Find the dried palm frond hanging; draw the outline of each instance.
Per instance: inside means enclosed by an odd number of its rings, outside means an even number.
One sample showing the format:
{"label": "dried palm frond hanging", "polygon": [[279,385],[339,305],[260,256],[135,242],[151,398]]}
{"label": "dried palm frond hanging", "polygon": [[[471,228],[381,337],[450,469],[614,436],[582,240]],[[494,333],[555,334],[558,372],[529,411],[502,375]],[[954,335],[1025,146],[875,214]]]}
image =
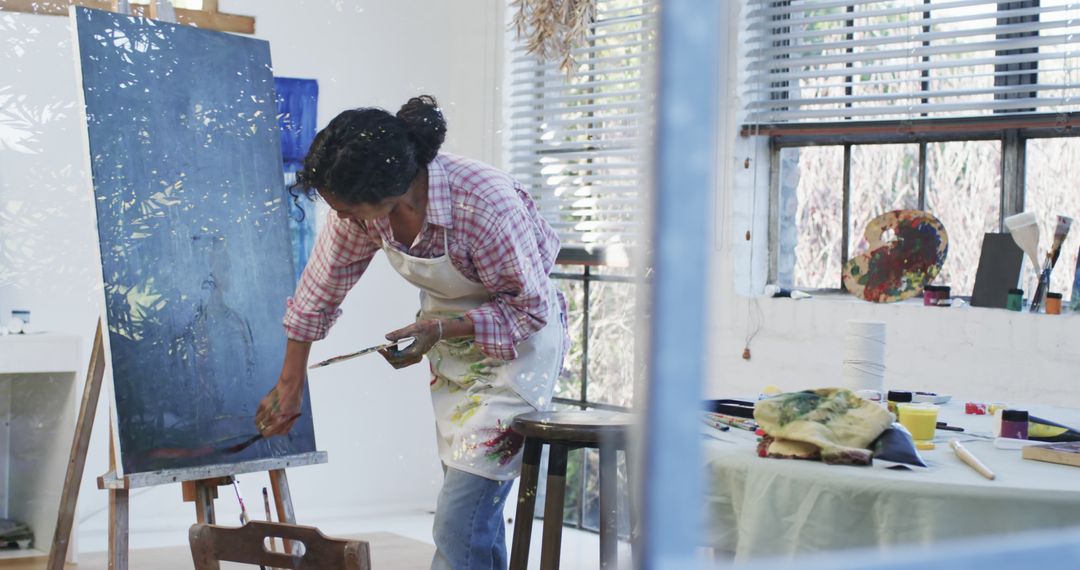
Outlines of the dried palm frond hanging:
{"label": "dried palm frond hanging", "polygon": [[527,52],[545,61],[559,61],[561,70],[570,74],[576,65],[571,51],[582,44],[594,17],[596,0],[514,0],[510,6],[516,10],[512,24],[517,34],[518,40],[524,38]]}

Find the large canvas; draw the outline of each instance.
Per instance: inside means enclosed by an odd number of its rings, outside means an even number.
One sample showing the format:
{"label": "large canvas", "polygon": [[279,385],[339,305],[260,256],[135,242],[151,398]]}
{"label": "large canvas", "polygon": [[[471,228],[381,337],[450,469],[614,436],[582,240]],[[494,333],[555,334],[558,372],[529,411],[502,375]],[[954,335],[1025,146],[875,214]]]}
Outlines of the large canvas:
{"label": "large canvas", "polygon": [[268,43],[259,40],[76,7],[74,13],[101,253],[121,463],[126,474],[291,456],[316,450],[308,397],[300,418],[290,435],[261,440],[237,453],[226,448],[257,433],[253,419],[259,400],[277,381],[286,341],[280,320],[294,284],[287,202],[282,187],[282,159]]}

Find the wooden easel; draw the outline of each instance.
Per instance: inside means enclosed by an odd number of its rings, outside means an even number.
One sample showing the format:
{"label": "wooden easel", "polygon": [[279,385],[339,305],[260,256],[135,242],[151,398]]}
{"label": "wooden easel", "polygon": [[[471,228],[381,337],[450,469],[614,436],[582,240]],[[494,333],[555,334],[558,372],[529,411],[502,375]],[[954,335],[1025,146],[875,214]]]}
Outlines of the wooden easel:
{"label": "wooden easel", "polygon": [[[215,524],[214,500],[219,486],[232,484],[235,472],[229,472],[234,466],[220,465],[122,477],[116,476],[116,458],[110,421],[109,446],[109,460],[110,472],[97,478],[98,488],[109,492],[109,522],[108,557],[110,570],[128,570],[129,495],[132,488],[181,482],[184,502],[195,502],[196,523]],[[62,495],[56,528],[46,568],[50,570],[63,570],[68,551],[80,484],[84,471],[88,447],[104,376],[105,360],[102,324],[99,317],[94,339]],[[296,524],[285,468],[325,462],[326,452],[314,452],[289,458],[248,462],[244,472],[258,472],[264,464],[269,475],[279,522]],[[285,541],[285,553],[293,552],[290,542]]]}

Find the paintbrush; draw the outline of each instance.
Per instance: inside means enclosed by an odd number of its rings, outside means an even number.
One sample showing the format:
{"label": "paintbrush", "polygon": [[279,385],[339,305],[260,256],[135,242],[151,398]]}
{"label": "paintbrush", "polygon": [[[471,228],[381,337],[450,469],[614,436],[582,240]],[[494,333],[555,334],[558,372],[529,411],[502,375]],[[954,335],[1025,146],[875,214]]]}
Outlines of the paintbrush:
{"label": "paintbrush", "polygon": [[[161,459],[171,459],[190,458],[239,453],[265,437],[260,432],[253,435],[231,437],[205,446],[186,448],[157,448],[146,453],[150,457]],[[303,414],[297,414],[287,419],[286,423],[298,418]]]}
{"label": "paintbrush", "polygon": [[1031,312],[1038,312],[1040,306],[1049,290],[1050,278],[1053,269],[1060,254],[1061,247],[1067,236],[1071,227],[1072,219],[1066,216],[1058,215],[1053,240],[1050,248],[1047,253],[1046,257],[1035,293],[1032,298],[1030,309]]}
{"label": "paintbrush", "polygon": [[383,350],[392,348],[396,349],[399,343],[415,340],[414,337],[407,337],[398,340],[369,347],[355,352],[337,356],[328,359],[309,366],[309,370],[322,367],[344,361],[353,359],[364,355]]}

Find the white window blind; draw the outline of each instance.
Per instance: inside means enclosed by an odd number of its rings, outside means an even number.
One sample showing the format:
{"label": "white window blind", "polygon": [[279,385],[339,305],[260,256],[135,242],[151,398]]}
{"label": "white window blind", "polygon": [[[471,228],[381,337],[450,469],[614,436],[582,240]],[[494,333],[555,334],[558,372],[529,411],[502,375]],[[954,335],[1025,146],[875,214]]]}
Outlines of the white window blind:
{"label": "white window blind", "polygon": [[511,173],[530,190],[540,211],[558,233],[564,248],[589,248],[633,244],[639,231],[639,194],[645,182],[643,144],[648,126],[650,102],[647,66],[653,61],[655,0],[597,0],[595,17],[583,46],[573,51],[576,66],[570,75],[560,70],[558,61],[544,62],[527,53],[521,42],[516,42],[511,54],[509,120],[511,127],[509,148]]}
{"label": "white window blind", "polygon": [[974,117],[998,114],[1068,113],[1080,107],[1080,2],[1072,0],[1029,0],[1005,2],[994,0],[747,0],[748,81],[748,122],[760,124],[853,120],[918,120],[926,118]]}

